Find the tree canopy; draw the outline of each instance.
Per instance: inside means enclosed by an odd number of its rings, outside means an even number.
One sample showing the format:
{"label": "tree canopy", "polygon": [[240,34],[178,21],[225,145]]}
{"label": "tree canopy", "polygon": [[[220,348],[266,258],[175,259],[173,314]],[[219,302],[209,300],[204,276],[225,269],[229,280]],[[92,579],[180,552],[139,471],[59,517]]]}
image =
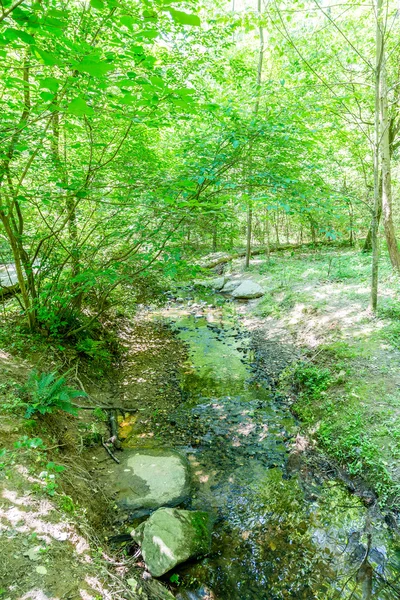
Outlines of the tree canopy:
{"label": "tree canopy", "polygon": [[396,233],[398,183],[392,173],[398,171],[399,92],[398,45],[399,21],[396,2],[379,0],[374,4],[320,2],[316,0],[223,2],[158,0],[124,1],[3,0],[0,9],[0,263],[15,265],[18,288],[15,298],[29,327],[72,337],[90,328],[103,313],[122,302],[127,288],[138,302],[150,294],[157,280],[194,272],[195,256],[214,250],[228,250],[248,243],[248,260],[254,246],[334,240],[373,247],[374,276],[372,306],[376,308],[379,225],[382,212],[386,243],[395,271],[400,269]]}

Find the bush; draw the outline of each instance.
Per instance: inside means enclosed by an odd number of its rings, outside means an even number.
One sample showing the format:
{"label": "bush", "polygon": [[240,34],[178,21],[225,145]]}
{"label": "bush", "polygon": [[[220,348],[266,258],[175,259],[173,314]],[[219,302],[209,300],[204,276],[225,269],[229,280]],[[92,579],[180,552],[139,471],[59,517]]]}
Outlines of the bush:
{"label": "bush", "polygon": [[294,373],[294,382],[302,392],[307,394],[309,398],[318,399],[322,393],[328,389],[332,381],[330,370],[312,365],[308,365],[300,362],[296,367]]}
{"label": "bush", "polygon": [[65,376],[57,378],[57,372],[47,373],[39,373],[34,369],[30,374],[26,384],[22,389],[24,400],[23,404],[26,408],[25,417],[29,418],[36,413],[43,414],[50,413],[57,409],[62,410],[71,414],[77,414],[77,409],[72,403],[73,399],[79,397],[85,397],[87,394],[79,390],[75,390],[67,385]]}

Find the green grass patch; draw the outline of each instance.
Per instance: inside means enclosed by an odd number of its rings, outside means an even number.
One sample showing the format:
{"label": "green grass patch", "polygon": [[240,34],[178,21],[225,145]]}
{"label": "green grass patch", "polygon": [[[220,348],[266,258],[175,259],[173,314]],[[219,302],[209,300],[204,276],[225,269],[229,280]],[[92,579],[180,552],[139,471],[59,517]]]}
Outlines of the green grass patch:
{"label": "green grass patch", "polygon": [[[350,389],[338,390],[337,381],[331,369],[305,363],[299,363],[282,375],[281,388],[287,390],[289,385],[298,396],[293,406],[293,410],[309,429],[319,445],[353,476],[363,476],[375,490],[382,504],[389,503],[400,493],[400,484],[395,482],[388,468],[388,461],[379,442],[379,424],[373,414],[369,413],[363,408],[360,394],[350,393]],[[346,356],[349,349],[339,345],[338,352]],[[397,437],[400,441],[400,429]]]}

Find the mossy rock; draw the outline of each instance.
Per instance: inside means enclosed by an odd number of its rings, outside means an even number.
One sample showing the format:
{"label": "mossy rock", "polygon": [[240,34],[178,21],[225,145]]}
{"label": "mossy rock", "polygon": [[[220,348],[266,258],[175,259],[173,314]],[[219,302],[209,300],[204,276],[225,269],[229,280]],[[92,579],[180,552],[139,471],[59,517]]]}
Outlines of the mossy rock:
{"label": "mossy rock", "polygon": [[119,465],[116,465],[108,476],[110,482],[117,493],[117,502],[121,508],[130,511],[145,510],[144,514],[163,506],[177,506],[189,498],[191,490],[189,463],[186,458],[177,452],[166,449],[144,449],[136,451],[125,451]]}
{"label": "mossy rock", "polygon": [[177,565],[190,559],[207,554],[210,549],[211,542],[212,522],[209,514],[202,511],[191,511],[169,508],[161,508],[151,515],[148,520],[132,533],[132,537],[140,544],[143,557],[149,571],[154,577],[160,577],[172,569]]}

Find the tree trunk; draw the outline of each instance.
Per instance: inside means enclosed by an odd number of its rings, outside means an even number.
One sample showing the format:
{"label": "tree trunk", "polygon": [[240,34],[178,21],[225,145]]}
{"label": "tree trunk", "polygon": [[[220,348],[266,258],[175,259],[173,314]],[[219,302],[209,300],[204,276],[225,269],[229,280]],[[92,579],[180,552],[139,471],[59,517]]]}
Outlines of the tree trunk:
{"label": "tree trunk", "polygon": [[371,309],[374,314],[377,310],[378,288],[379,245],[378,234],[378,216],[381,204],[380,187],[379,177],[380,171],[380,85],[381,65],[383,46],[383,41],[381,25],[382,23],[382,4],[383,0],[376,0],[377,17],[376,32],[376,55],[375,78],[375,133],[374,156],[374,205],[371,229],[371,239],[373,252],[372,257],[371,288]]}
{"label": "tree trunk", "polygon": [[265,210],[264,229],[264,237],[266,249],[266,256],[269,261],[270,257],[270,225],[269,218],[268,209]]}
{"label": "tree trunk", "polygon": [[17,275],[19,287],[22,299],[22,303],[26,313],[29,329],[34,330],[36,325],[36,318],[35,309],[32,304],[28,289],[27,289],[22,259],[20,246],[12,228],[9,218],[2,212],[0,212],[0,218],[5,230],[8,239],[10,243]]}
{"label": "tree trunk", "polygon": [[[362,252],[365,253],[372,251],[372,220],[371,225],[368,231],[363,247]],[[377,224],[379,228],[382,211],[382,179],[380,173],[379,182],[379,202],[377,216],[376,214],[377,220]]]}
{"label": "tree trunk", "polygon": [[382,211],[385,234],[389,255],[393,268],[400,274],[400,254],[397,241],[393,222],[392,209],[391,159],[389,132],[388,103],[388,96],[386,76],[386,68],[385,47],[382,43],[382,51],[380,81],[380,100],[381,122],[382,184]]}
{"label": "tree trunk", "polygon": [[[80,274],[80,257],[79,238],[77,222],[76,207],[76,198],[67,193],[65,199],[65,203],[68,219],[68,234],[70,242],[71,264],[72,277],[75,278]],[[53,133],[52,140],[52,151],[54,163],[61,181],[67,185],[67,176],[65,168],[62,163],[60,153],[60,121],[59,112],[56,110],[53,115],[52,124]],[[70,289],[74,295],[73,305],[80,310],[83,297],[78,285],[75,281]],[[64,138],[64,145],[66,146],[65,136]]]}
{"label": "tree trunk", "polygon": [[249,202],[247,212],[247,225],[246,246],[245,267],[248,268],[250,264],[251,252],[251,248],[252,226],[252,206],[250,200]]}
{"label": "tree trunk", "polygon": [[349,242],[350,246],[354,246],[355,241],[354,228],[354,210],[352,202],[350,198],[348,198],[349,219]]}
{"label": "tree trunk", "polygon": [[[259,110],[260,96],[260,88],[262,80],[262,72],[264,48],[264,33],[261,24],[259,27],[259,48],[258,59],[257,78],[256,99],[254,109],[254,115],[257,116]],[[252,220],[253,212],[252,204],[250,199],[247,210],[247,233],[246,238],[247,242],[246,249],[245,267],[248,268],[250,263],[251,253]],[[260,17],[262,13],[261,0],[257,0],[257,6],[258,16]]]}
{"label": "tree trunk", "polygon": [[314,243],[315,244],[317,240],[316,233],[315,224],[313,219],[310,219],[310,230],[312,243]]}
{"label": "tree trunk", "polygon": [[217,251],[217,224],[215,224],[213,228],[213,236],[212,247],[212,251],[215,252]]}
{"label": "tree trunk", "polygon": [[280,244],[279,231],[279,224],[278,211],[276,211],[275,214],[274,224],[275,230],[276,244],[278,245]]}

